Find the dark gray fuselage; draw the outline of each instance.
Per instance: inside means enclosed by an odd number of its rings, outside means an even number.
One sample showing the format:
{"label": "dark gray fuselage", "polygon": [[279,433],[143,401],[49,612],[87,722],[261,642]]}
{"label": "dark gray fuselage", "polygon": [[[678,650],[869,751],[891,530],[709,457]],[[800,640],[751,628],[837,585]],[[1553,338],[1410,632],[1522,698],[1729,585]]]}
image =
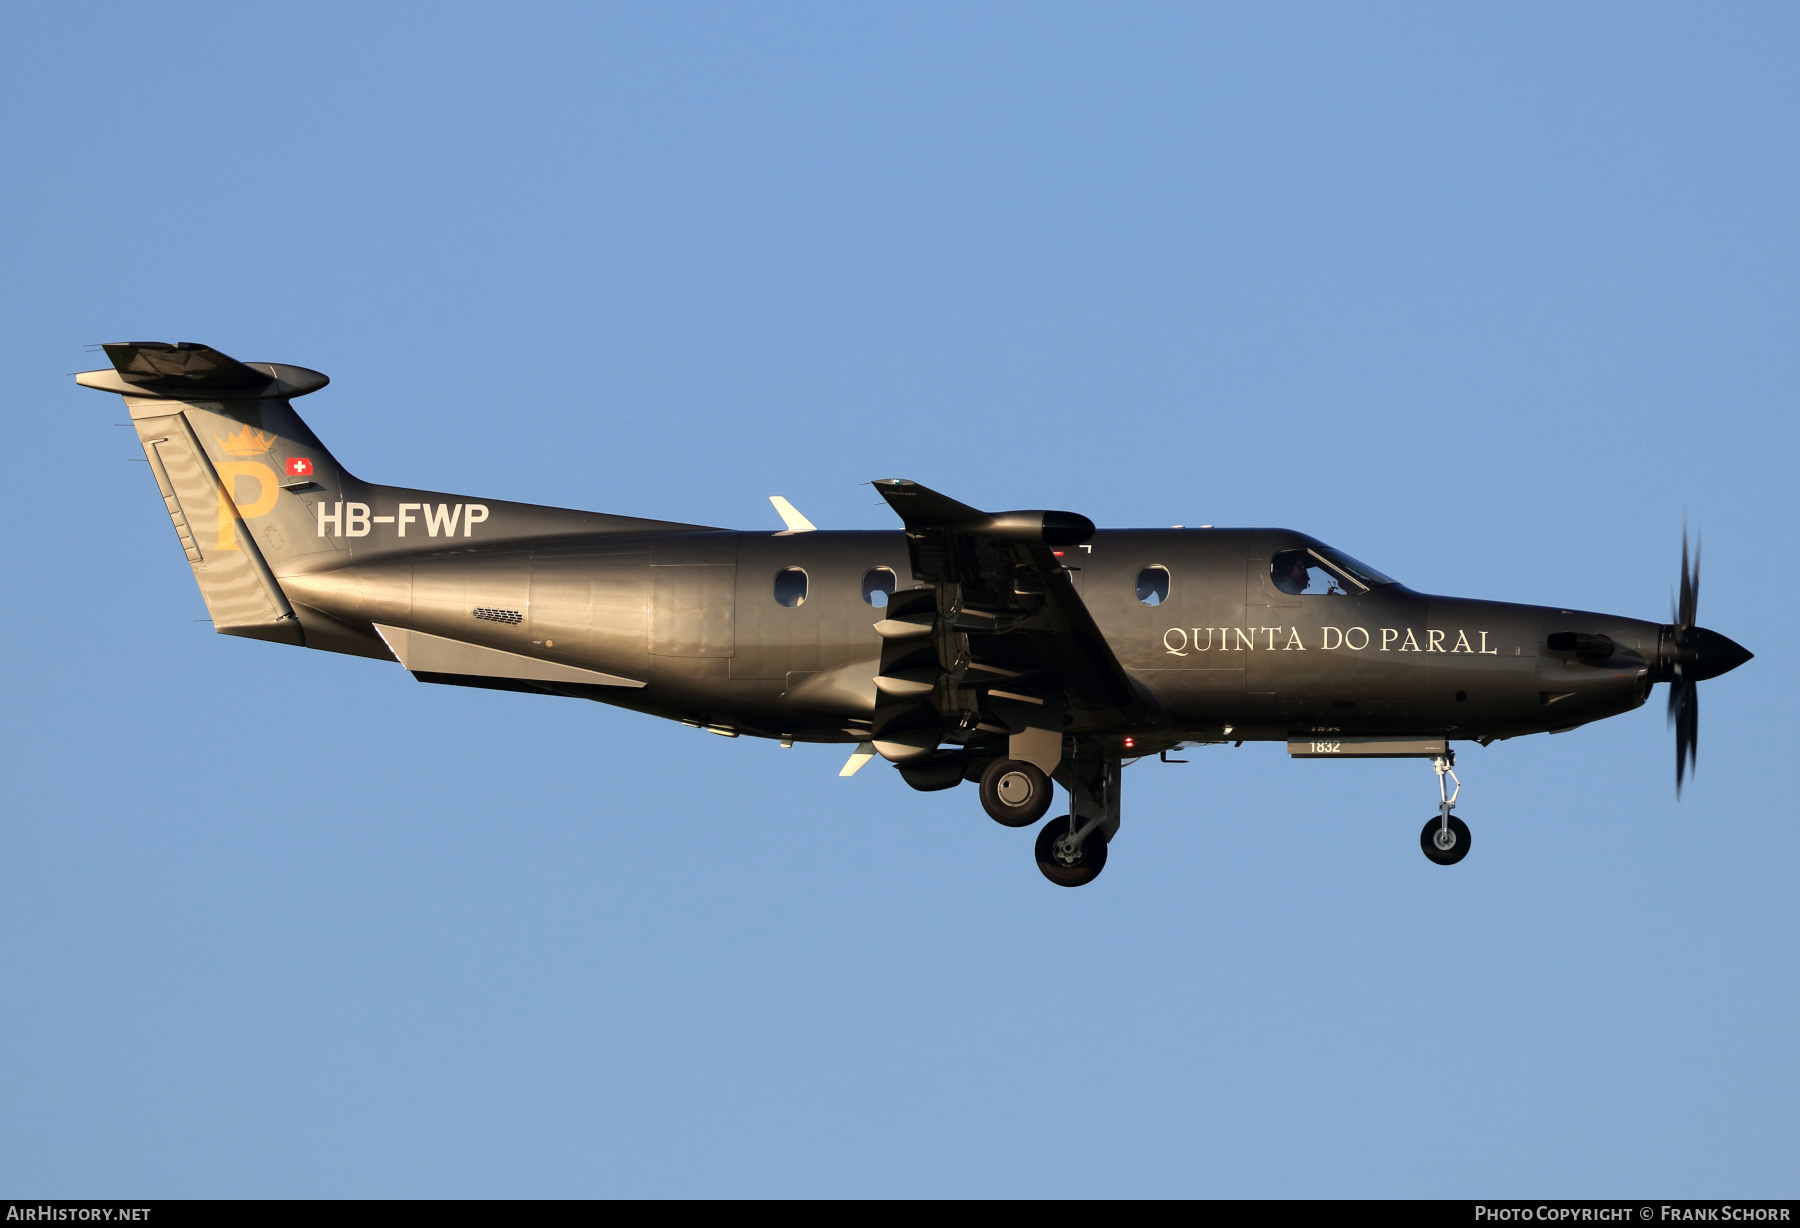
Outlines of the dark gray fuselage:
{"label": "dark gray fuselage", "polygon": [[[1485,740],[1565,728],[1633,709],[1647,697],[1662,628],[1653,623],[1601,614],[1420,594],[1395,583],[1348,595],[1290,595],[1273,585],[1269,563],[1277,551],[1320,544],[1300,533],[1275,529],[1102,530],[1062,558],[1084,603],[1156,717],[1153,726],[1132,731],[1141,750],[1200,740],[1277,739],[1306,733],[1405,733]],[[575,685],[518,687],[577,695],[725,731],[809,741],[864,739],[874,706],[882,611],[863,599],[863,577],[875,567],[892,569],[902,589],[912,585],[906,538],[896,531],[783,533],[696,531],[540,538],[393,554],[348,566],[280,578],[292,600],[359,631],[379,622],[641,681],[642,689]],[[1549,649],[1546,640],[1560,630],[1606,635],[1619,649],[1601,662]],[[1148,566],[1168,569],[1168,597],[1154,606],[1137,599],[1137,577]],[[789,567],[805,571],[806,599],[791,607],[776,600],[775,576]],[[517,613],[517,621],[497,621],[477,610]]]}

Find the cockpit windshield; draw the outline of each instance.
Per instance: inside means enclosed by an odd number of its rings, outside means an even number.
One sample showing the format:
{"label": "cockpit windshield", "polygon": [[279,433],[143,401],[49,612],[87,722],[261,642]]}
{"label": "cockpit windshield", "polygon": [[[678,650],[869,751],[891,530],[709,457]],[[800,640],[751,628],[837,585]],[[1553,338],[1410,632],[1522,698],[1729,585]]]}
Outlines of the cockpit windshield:
{"label": "cockpit windshield", "polygon": [[1334,564],[1349,573],[1351,577],[1370,587],[1378,587],[1398,583],[1394,579],[1342,552],[1329,547],[1320,547],[1315,552],[1329,562]]}
{"label": "cockpit windshield", "polygon": [[1276,553],[1271,560],[1271,581],[1282,592],[1297,595],[1343,596],[1367,591],[1376,587],[1395,583],[1392,579],[1337,551],[1322,547],[1284,550]]}

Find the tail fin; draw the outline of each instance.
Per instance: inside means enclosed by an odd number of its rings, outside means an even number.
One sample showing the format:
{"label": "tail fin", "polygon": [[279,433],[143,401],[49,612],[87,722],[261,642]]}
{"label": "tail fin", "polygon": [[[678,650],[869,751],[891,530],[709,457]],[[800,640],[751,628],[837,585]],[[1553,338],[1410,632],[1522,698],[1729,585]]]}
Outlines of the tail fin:
{"label": "tail fin", "polygon": [[[122,394],[179,539],[218,632],[298,645],[308,642],[301,620],[275,577],[314,554],[335,552],[337,542],[313,529],[314,504],[319,498],[338,497],[347,475],[292,408],[290,399],[326,386],[324,374],[283,364],[242,363],[204,345],[139,342],[104,346],[114,369],[81,373],[75,378],[84,386]],[[280,498],[288,490],[304,497]]]}
{"label": "tail fin", "polygon": [[284,364],[243,363],[203,345],[139,342],[104,346],[114,369],[80,373],[80,385],[123,395],[177,534],[218,632],[394,660],[370,623],[351,624],[309,606],[296,579],[376,560],[476,544],[488,546],[549,537],[707,530],[703,526],[577,511],[367,483],[349,475],[294,411],[290,400],[326,386],[326,375]]}

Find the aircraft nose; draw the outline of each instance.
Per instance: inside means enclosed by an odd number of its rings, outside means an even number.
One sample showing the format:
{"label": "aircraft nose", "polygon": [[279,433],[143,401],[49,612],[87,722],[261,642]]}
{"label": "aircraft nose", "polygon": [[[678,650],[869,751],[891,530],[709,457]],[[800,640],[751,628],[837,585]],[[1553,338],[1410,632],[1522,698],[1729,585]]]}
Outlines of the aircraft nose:
{"label": "aircraft nose", "polygon": [[1753,658],[1753,654],[1726,636],[1703,628],[1695,628],[1690,634],[1683,671],[1693,680],[1704,680],[1723,675]]}

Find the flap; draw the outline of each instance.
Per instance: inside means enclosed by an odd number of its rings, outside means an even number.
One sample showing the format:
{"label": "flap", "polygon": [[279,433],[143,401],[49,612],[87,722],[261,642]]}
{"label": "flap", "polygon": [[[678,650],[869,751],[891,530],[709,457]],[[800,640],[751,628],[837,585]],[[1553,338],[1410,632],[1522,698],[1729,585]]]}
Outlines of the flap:
{"label": "flap", "polygon": [[[1077,714],[1075,721],[1059,720],[1046,727],[1077,734],[1092,730],[1129,728],[1147,718],[1143,701],[1075,589],[1055,547],[1089,540],[1096,529],[1090,520],[1076,513],[1052,511],[986,513],[908,480],[886,479],[872,483],[905,523],[914,580],[936,588],[936,620],[967,641],[967,655],[959,670],[964,687],[998,683]],[[905,631],[891,604],[889,618],[876,626],[883,636]],[[1022,727],[1041,723],[1027,718]]]}

